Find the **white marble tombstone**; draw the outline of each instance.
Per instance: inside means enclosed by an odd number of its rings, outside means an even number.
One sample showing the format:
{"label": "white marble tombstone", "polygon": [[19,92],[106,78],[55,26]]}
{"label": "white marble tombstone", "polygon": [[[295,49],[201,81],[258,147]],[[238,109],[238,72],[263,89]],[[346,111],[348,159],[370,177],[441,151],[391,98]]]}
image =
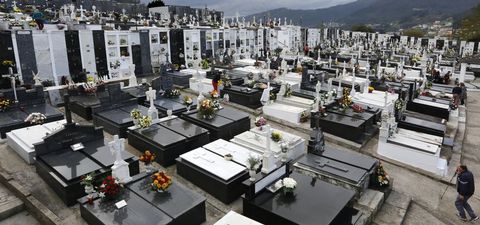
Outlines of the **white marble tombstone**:
{"label": "white marble tombstone", "polygon": [[146,91],[146,100],[150,102],[150,106],[147,113],[148,113],[148,115],[152,120],[153,121],[158,120],[158,110],[154,105],[154,100],[156,100],[156,90],[152,89],[150,86],[149,91]]}
{"label": "white marble tombstone", "polygon": [[116,178],[121,183],[126,183],[132,180],[130,176],[129,167],[127,162],[123,160],[122,156],[122,152],[125,151],[125,139],[123,138],[119,139],[118,135],[114,135],[113,137],[113,141],[109,142],[108,146],[111,152],[115,157],[115,161],[113,166],[112,167],[112,176]]}

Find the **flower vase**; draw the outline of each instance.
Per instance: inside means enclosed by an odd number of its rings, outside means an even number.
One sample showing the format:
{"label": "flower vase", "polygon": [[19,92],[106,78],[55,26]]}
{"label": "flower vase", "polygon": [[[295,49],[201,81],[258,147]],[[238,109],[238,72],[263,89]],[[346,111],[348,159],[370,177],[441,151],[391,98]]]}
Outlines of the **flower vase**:
{"label": "flower vase", "polygon": [[256,179],[255,180],[256,171],[252,169],[250,169],[249,172],[249,176],[250,176],[249,180],[251,181],[255,181]]}
{"label": "flower vase", "polygon": [[186,107],[187,111],[187,113],[189,113],[191,108],[191,105],[187,105]]}
{"label": "flower vase", "polygon": [[155,167],[151,164],[153,163],[145,163],[145,170],[147,174],[153,174],[155,171]]}
{"label": "flower vase", "polygon": [[133,119],[134,126],[138,127],[139,125],[139,119]]}
{"label": "flower vase", "polygon": [[373,93],[373,90],[368,90],[368,93]]}

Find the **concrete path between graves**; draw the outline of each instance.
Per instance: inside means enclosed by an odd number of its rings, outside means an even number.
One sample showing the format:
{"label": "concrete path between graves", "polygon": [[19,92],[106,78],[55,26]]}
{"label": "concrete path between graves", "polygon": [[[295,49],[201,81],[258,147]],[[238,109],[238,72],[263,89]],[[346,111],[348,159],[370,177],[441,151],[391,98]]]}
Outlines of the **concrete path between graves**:
{"label": "concrete path between graves", "polygon": [[[410,207],[406,213],[404,221],[399,224],[413,225],[431,225],[435,224],[444,225],[463,224],[456,216],[456,211],[454,203],[457,193],[454,185],[449,185],[444,197],[441,200],[440,197],[447,187],[445,183],[431,178],[418,173],[413,173],[404,168],[389,163],[385,163],[385,167],[391,176],[395,178],[394,190],[411,197],[413,201]],[[476,186],[480,188],[480,152],[478,148],[480,144],[480,92],[469,93],[466,114],[466,119],[462,153],[460,161],[468,166],[477,179],[475,180]],[[480,190],[478,190],[469,202],[476,212],[480,213]],[[452,163],[448,166],[455,168],[457,166]],[[397,224],[399,223],[378,223],[379,225],[384,224]]]}

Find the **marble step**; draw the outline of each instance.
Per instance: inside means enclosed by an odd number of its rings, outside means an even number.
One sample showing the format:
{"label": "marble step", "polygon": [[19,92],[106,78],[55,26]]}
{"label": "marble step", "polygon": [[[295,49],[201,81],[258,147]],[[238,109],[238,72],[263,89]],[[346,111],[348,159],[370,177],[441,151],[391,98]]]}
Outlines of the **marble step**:
{"label": "marble step", "polygon": [[33,215],[28,212],[25,210],[0,221],[0,225],[41,225],[41,223],[36,220],[33,216]]}
{"label": "marble step", "polygon": [[16,197],[6,188],[2,185],[0,185],[0,221],[8,218],[24,210],[24,205],[22,201]]}
{"label": "marble step", "polygon": [[373,220],[372,225],[402,225],[406,217],[407,211],[408,211],[412,201],[411,197],[407,196],[396,191],[392,191],[379,211]]}

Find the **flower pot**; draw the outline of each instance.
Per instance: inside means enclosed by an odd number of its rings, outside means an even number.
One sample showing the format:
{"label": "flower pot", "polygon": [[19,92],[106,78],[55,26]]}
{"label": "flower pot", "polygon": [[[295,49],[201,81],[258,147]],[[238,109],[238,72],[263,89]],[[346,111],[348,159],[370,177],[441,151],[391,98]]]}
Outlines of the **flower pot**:
{"label": "flower pot", "polygon": [[250,180],[249,178],[250,181],[255,181],[255,179],[256,171],[251,169],[249,171]]}
{"label": "flower pot", "polygon": [[368,90],[368,93],[373,93],[373,90]]}

